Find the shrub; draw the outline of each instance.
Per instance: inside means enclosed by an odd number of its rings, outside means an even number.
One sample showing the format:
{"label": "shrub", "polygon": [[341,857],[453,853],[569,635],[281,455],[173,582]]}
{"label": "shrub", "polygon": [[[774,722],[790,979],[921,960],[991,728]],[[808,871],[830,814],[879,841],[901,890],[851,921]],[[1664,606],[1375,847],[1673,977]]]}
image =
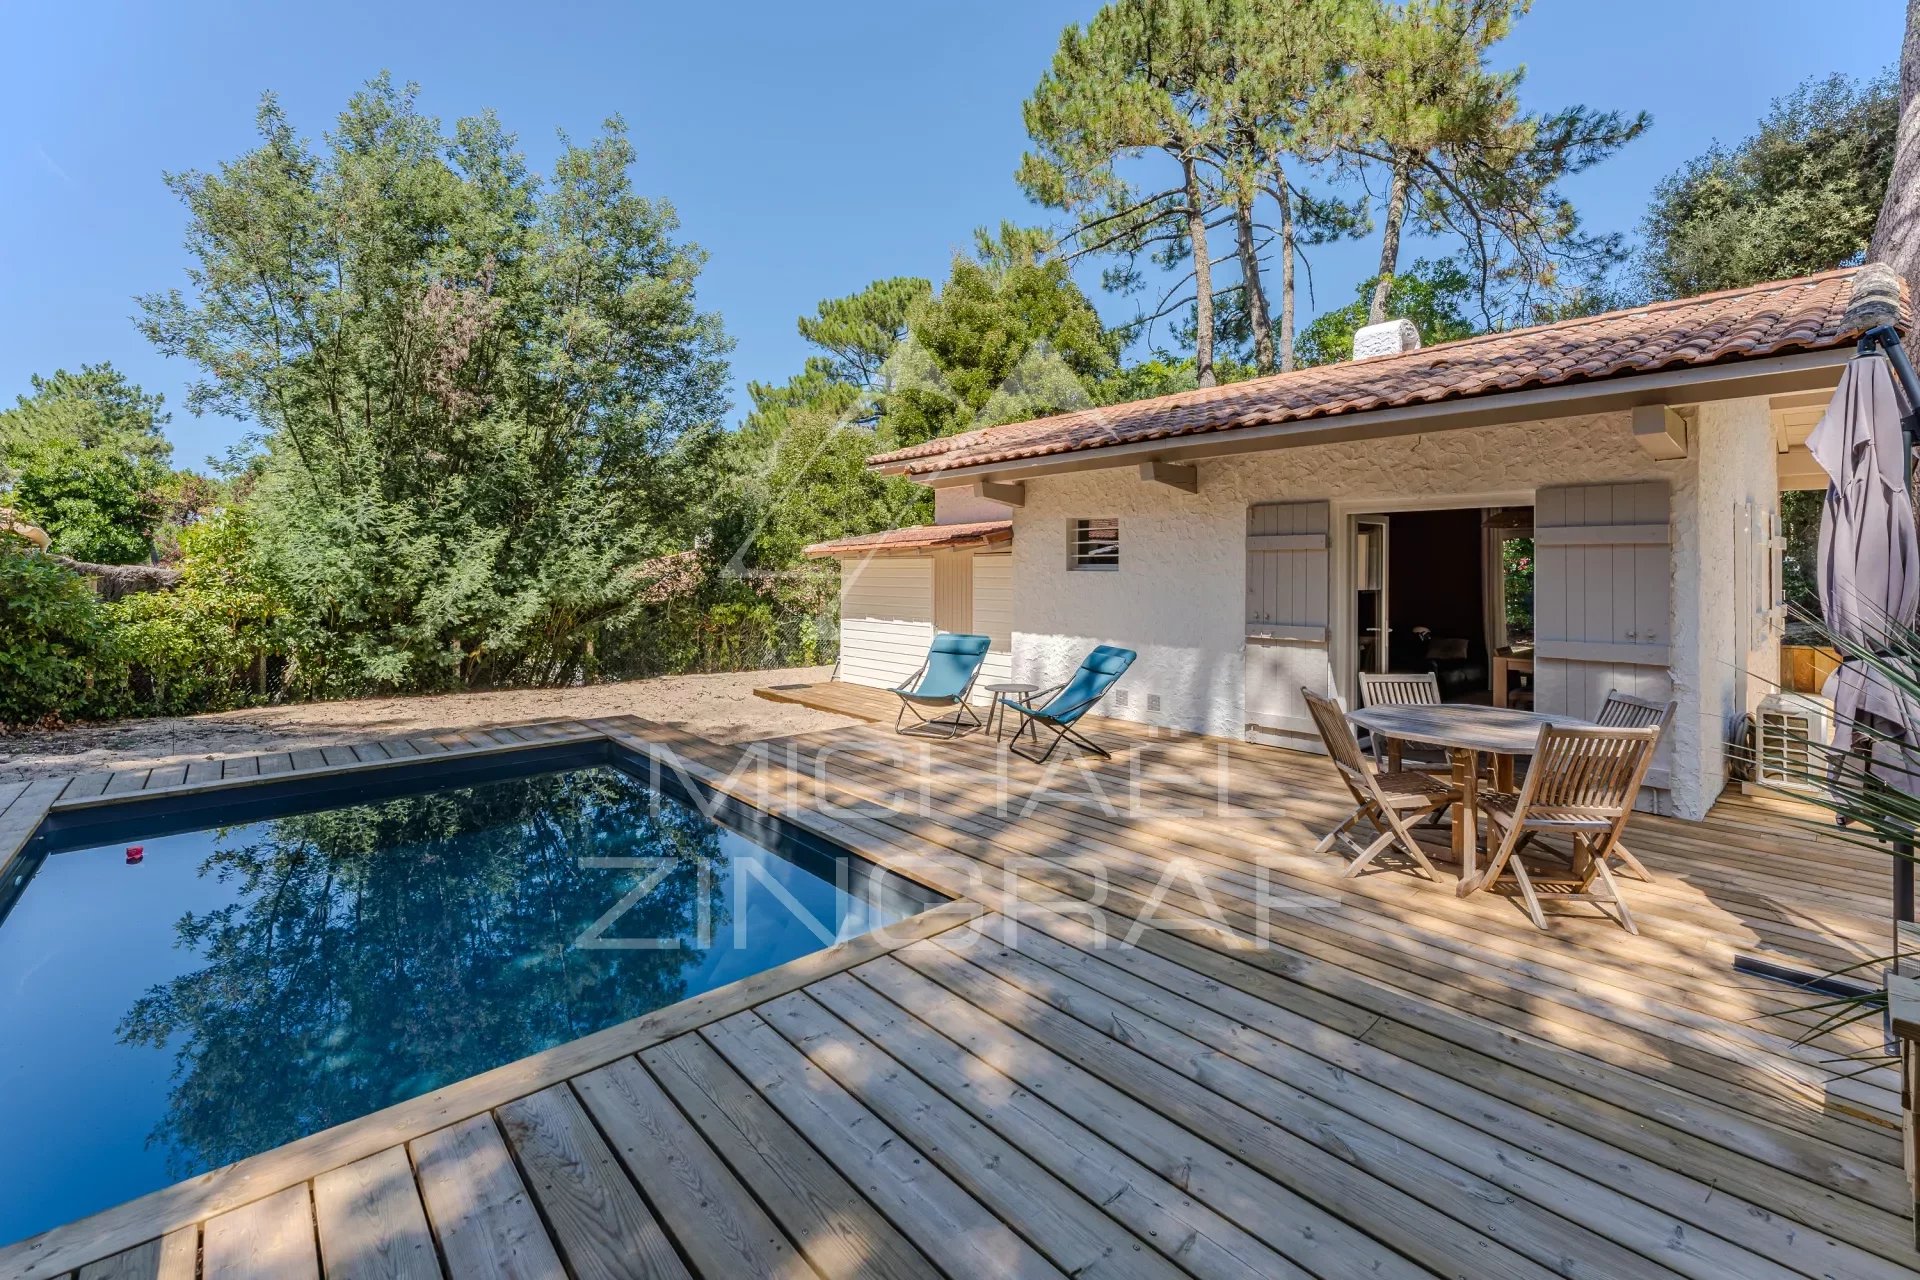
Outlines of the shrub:
{"label": "shrub", "polygon": [[131,595],[104,607],[129,673],[132,694],[149,714],[180,714],[226,708],[265,698],[269,664],[277,672],[284,666],[283,611],[248,569],[249,533],[242,516],[231,510],[181,531],[181,586],[171,591]]}
{"label": "shrub", "polygon": [[0,545],[0,723],[22,724],[53,719],[73,719],[122,713],[130,704],[125,664],[105,610],[83,577],[38,555]]}

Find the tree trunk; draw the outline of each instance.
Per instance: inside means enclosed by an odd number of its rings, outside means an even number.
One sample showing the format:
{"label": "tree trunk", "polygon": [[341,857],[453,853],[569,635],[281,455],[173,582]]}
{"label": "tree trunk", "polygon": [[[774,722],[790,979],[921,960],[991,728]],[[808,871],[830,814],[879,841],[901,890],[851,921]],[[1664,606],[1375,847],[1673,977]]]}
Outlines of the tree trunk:
{"label": "tree trunk", "polygon": [[[1886,263],[1907,282],[1910,304],[1920,308],[1920,0],[1909,0],[1899,79],[1900,116],[1892,170],[1869,251],[1869,260]],[[1910,355],[1920,361],[1920,332],[1909,334],[1905,342]]]}
{"label": "tree trunk", "polygon": [[1238,254],[1242,270],[1244,299],[1254,345],[1256,370],[1263,375],[1275,372],[1274,339],[1255,244],[1251,197],[1247,203],[1236,205],[1235,218]]}
{"label": "tree trunk", "polygon": [[1197,385],[1203,387],[1215,386],[1214,359],[1214,325],[1210,254],[1207,238],[1205,210],[1196,163],[1190,156],[1183,159],[1188,234],[1193,258],[1196,295],[1196,363]]}
{"label": "tree trunk", "polygon": [[1397,263],[1402,228],[1408,202],[1408,176],[1405,165],[1396,159],[1392,170],[1385,214],[1383,239],[1378,274],[1368,312],[1368,324],[1378,324],[1388,319],[1387,307]]}
{"label": "tree trunk", "polygon": [[1280,210],[1279,234],[1281,271],[1280,275],[1279,368],[1283,373],[1295,369],[1295,227],[1291,195],[1284,170],[1276,160],[1274,194]]}

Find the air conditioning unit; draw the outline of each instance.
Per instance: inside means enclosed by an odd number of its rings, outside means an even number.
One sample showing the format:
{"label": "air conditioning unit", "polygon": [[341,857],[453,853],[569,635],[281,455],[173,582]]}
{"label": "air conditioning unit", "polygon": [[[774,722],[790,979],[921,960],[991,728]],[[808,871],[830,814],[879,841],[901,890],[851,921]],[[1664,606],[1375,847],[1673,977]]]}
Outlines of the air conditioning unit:
{"label": "air conditioning unit", "polygon": [[1755,779],[1764,786],[1804,790],[1820,790],[1825,776],[1825,756],[1822,749],[1831,742],[1834,706],[1828,699],[1805,693],[1776,692],[1763,699],[1755,713]]}

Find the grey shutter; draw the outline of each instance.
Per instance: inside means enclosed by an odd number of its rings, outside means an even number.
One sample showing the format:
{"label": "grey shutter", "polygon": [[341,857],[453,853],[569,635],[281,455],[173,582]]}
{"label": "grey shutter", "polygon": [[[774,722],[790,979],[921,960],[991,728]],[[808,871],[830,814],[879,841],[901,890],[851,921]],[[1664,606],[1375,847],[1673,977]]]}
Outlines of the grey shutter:
{"label": "grey shutter", "polygon": [[1329,504],[1325,502],[1258,503],[1249,508],[1246,546],[1245,709],[1249,730],[1290,736],[1311,734],[1312,726],[1298,692],[1303,685],[1318,690],[1330,689],[1329,650]]}
{"label": "grey shutter", "polygon": [[1554,487],[1538,490],[1535,508],[1535,709],[1591,719],[1611,688],[1660,701],[1670,697],[1671,537],[1668,485],[1656,482]]}
{"label": "grey shutter", "polygon": [[1325,644],[1328,634],[1329,592],[1329,505],[1325,502],[1261,503],[1249,508],[1247,550],[1247,638],[1265,640],[1288,640]]}

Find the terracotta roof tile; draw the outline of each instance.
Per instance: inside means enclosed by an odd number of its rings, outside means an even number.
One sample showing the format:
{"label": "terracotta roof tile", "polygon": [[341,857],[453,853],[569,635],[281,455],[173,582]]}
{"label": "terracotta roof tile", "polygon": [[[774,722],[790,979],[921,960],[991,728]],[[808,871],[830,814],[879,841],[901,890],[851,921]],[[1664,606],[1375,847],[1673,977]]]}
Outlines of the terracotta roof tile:
{"label": "terracotta roof tile", "polygon": [[1011,520],[988,521],[912,527],[856,536],[808,546],[803,553],[810,558],[822,558],[915,551],[967,545],[991,545],[1010,542],[1013,536]]}
{"label": "terracotta roof tile", "polygon": [[1305,369],[1214,387],[968,432],[872,457],[868,465],[900,466],[913,475],[1091,449],[1592,380],[1631,376],[1674,368],[1841,346],[1858,336],[1843,325],[1855,271],[1841,270],[1453,342],[1399,355]]}

